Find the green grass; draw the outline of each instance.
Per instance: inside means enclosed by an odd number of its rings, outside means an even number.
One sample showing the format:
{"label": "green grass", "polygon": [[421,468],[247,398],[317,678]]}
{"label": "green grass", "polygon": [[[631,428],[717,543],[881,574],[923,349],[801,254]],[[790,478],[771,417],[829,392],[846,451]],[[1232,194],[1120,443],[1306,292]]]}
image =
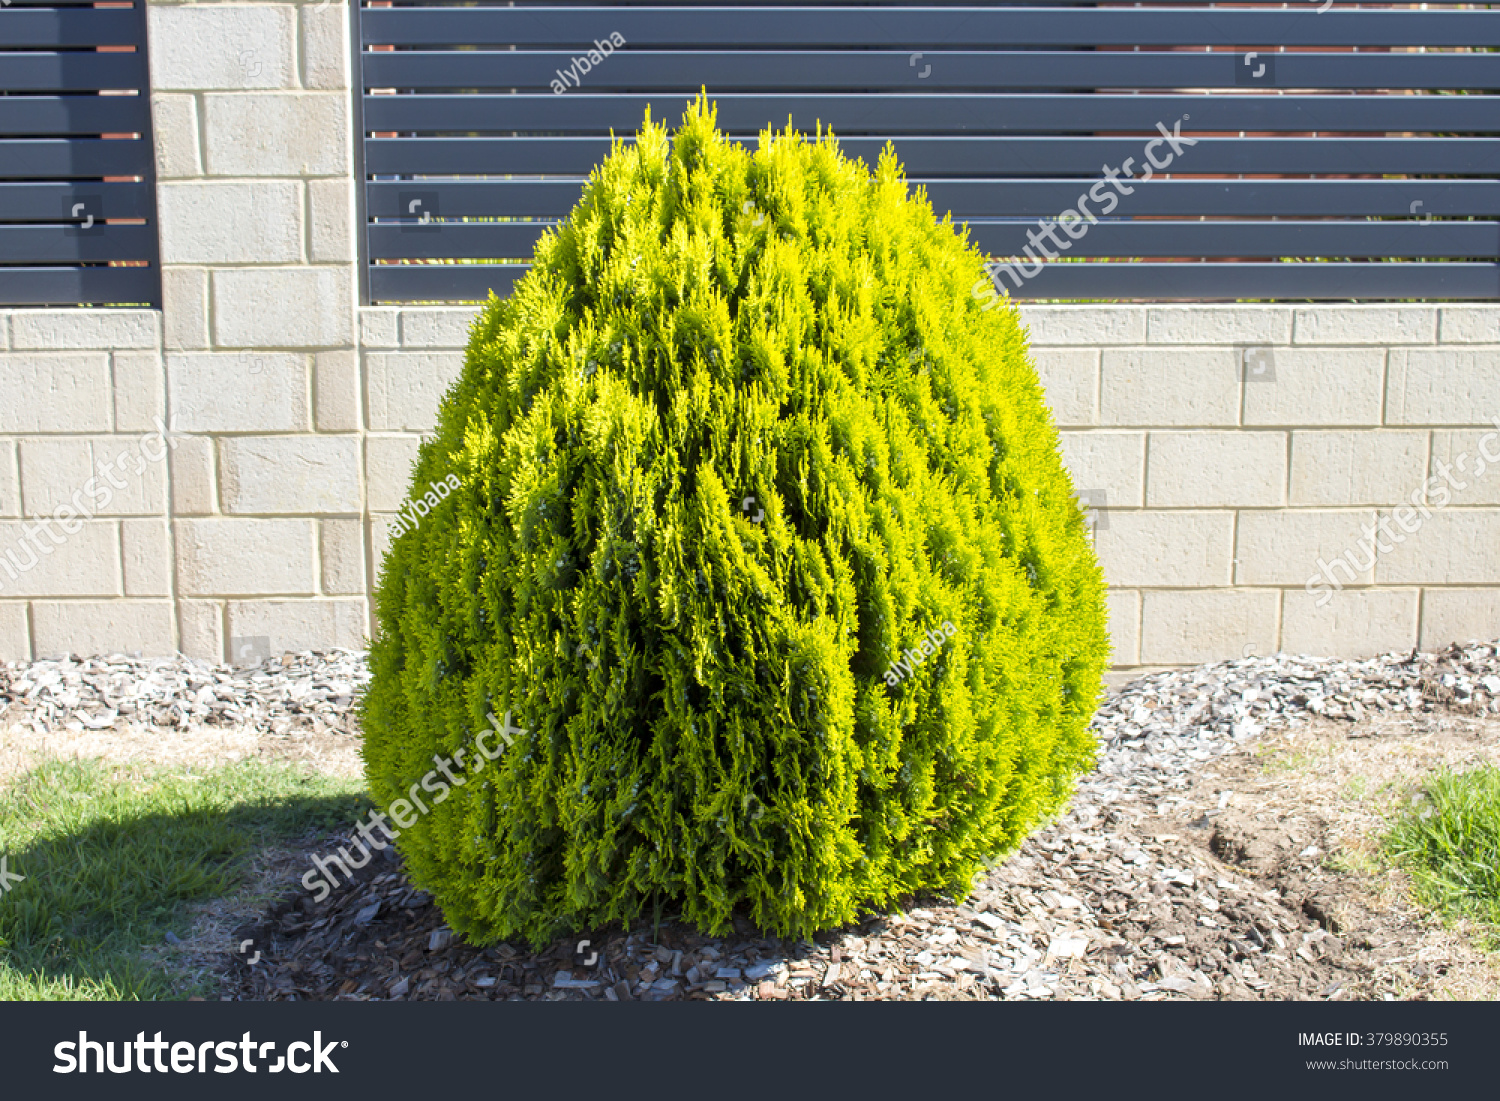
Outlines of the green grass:
{"label": "green grass", "polygon": [[242,889],[253,853],[265,847],[348,826],[365,805],[358,780],[321,777],[299,767],[250,761],[202,772],[111,767],[94,762],[49,762],[20,778],[0,796],[0,848],[11,874],[26,877],[0,895],[0,1000],[148,1000],[210,994],[209,982],[161,952],[167,932],[187,937],[195,906]]}
{"label": "green grass", "polygon": [[1385,853],[1412,876],[1416,899],[1452,922],[1465,919],[1476,923],[1492,949],[1500,946],[1500,768],[1488,765],[1462,772],[1447,770],[1435,774],[1406,808],[1382,841]]}

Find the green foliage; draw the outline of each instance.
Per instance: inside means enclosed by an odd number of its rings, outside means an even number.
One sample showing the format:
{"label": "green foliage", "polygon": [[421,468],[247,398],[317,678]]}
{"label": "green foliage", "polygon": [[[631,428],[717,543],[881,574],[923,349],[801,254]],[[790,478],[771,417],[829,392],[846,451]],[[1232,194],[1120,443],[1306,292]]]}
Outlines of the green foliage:
{"label": "green foliage", "polygon": [[[533,268],[507,301],[490,300],[474,325],[465,367],[415,465],[414,495],[452,474],[462,486],[393,542],[379,585],[364,750],[372,796],[384,807],[505,712],[526,732],[496,762],[462,776],[400,838],[409,867],[458,930],[481,942],[519,935],[533,940],[668,908],[705,931],[723,930],[738,906],[769,932],[806,935],[921,891],[966,891],[983,863],[1008,851],[1064,801],[1095,748],[1088,730],[1107,656],[1102,580],[1013,307],[981,308],[982,254],[906,182],[889,149],[874,173],[831,143],[766,132],[754,153],[725,141],[701,100],[672,138],[652,123],[597,168],[570,219],[538,244]],[[932,637],[945,640],[898,677],[892,662]]]}

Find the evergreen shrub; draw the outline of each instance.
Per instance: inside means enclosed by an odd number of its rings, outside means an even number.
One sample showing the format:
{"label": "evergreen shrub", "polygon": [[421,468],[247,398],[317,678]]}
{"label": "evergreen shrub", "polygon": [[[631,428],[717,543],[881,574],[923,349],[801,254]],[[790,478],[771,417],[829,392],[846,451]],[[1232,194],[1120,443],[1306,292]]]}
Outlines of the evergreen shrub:
{"label": "evergreen shrub", "polygon": [[[804,936],[921,892],[966,891],[982,865],[1012,849],[1065,799],[1095,750],[1088,728],[1107,655],[1103,583],[1014,307],[984,308],[982,254],[907,183],[889,148],[874,172],[824,140],[764,132],[754,152],[726,141],[701,99],[672,137],[652,121],[595,169],[572,216],[537,244],[533,267],[505,301],[492,298],[475,321],[464,368],[415,464],[413,495],[445,482],[452,491],[396,536],[383,566],[364,720],[367,779],[382,808],[406,796],[439,755],[470,754],[399,839],[414,881],[431,892],[454,928],[479,943],[520,936],[539,944],[565,931],[666,913],[714,933],[740,908],[768,933]],[[523,733],[492,763],[472,750],[475,738],[506,714]]]}

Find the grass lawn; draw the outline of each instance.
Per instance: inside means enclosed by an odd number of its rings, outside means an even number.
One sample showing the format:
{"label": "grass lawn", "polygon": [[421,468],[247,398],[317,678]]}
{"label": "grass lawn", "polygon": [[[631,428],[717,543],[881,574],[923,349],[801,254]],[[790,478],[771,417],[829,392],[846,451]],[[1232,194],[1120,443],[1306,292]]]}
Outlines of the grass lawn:
{"label": "grass lawn", "polygon": [[348,827],[367,805],[360,780],[319,775],[301,765],[252,761],[205,770],[114,765],[91,761],[50,761],[18,778],[0,797],[0,849],[12,878],[0,898],[0,1000],[126,1000],[171,999],[213,994],[210,976],[166,949],[168,932],[185,939],[205,903],[245,893],[254,856],[313,835]]}

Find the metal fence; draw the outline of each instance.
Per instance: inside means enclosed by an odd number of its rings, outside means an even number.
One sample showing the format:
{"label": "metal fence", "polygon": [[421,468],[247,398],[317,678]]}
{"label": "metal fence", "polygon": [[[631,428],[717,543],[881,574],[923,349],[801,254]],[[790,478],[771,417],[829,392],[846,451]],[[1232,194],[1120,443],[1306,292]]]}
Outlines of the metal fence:
{"label": "metal fence", "polygon": [[146,42],[145,0],[96,6],[76,0],[9,0],[0,7],[0,306],[160,305],[160,278],[155,199],[155,179]]}
{"label": "metal fence", "polygon": [[924,183],[936,209],[968,222],[979,245],[998,260],[996,282],[1014,297],[1070,299],[1500,299],[1500,103],[1500,10],[1430,5],[1210,4],[1157,0],[1155,8],[1049,0],[981,3],[737,4],[464,3],[366,0],[355,6],[367,301],[474,300],[509,290],[542,230],[568,215],[589,169],[608,153],[610,131],[631,134],[649,102],[654,117],[674,122],[700,86],[717,102],[721,128],[750,143],[764,126],[832,127],[846,151],[872,164],[889,138],[913,183]]}

